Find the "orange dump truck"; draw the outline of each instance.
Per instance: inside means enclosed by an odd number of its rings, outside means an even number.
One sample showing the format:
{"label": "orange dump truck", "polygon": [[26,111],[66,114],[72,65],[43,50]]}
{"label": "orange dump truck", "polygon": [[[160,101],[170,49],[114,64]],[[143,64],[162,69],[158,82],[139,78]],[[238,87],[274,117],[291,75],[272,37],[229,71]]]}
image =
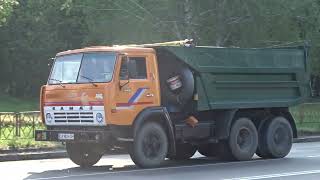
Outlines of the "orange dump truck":
{"label": "orange dump truck", "polygon": [[308,55],[306,47],[251,49],[203,47],[194,46],[187,41],[183,41],[179,47],[168,44],[161,44],[101,47],[90,47],[57,53],[47,84],[41,88],[41,114],[47,130],[36,130],[36,141],[56,141],[65,142],[69,157],[75,163],[84,167],[94,165],[108,149],[116,147],[126,148],[135,164],[141,167],[155,167],[161,165],[165,159],[189,159],[198,150],[202,155],[237,160],[250,160],[255,153],[263,158],[283,158],[290,152],[293,138],[297,136],[297,130],[293,119],[287,107],[301,103],[310,96],[308,65],[307,59]]}

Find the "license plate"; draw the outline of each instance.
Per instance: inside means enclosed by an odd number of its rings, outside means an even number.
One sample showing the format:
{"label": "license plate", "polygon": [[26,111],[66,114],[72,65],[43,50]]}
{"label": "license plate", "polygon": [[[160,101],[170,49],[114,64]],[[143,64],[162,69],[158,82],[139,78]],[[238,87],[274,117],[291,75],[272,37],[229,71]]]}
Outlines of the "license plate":
{"label": "license plate", "polygon": [[70,133],[58,133],[58,139],[61,140],[74,140],[74,134]]}

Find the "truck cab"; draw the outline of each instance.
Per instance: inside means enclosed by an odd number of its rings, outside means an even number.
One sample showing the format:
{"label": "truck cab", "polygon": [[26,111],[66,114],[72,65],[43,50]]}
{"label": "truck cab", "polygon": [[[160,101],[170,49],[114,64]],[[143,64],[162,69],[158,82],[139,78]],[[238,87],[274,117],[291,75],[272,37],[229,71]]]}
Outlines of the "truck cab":
{"label": "truck cab", "polygon": [[160,101],[159,82],[158,78],[156,58],[154,50],[146,48],[111,48],[96,47],[79,50],[68,51],[57,54],[47,85],[42,87],[41,107],[46,125],[51,127],[60,126],[88,126],[103,127],[114,124],[119,125],[131,125],[138,113],[147,106],[160,106]]}

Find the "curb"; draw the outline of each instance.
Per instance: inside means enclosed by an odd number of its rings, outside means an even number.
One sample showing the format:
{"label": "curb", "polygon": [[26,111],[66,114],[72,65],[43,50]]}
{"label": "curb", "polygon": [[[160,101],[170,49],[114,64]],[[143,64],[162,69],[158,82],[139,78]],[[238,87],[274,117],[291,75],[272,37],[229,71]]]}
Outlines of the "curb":
{"label": "curb", "polygon": [[[0,162],[9,161],[31,160],[46,159],[65,158],[68,156],[66,150],[45,151],[39,151],[35,152],[35,150],[29,151],[31,150],[23,152],[19,151],[16,153],[8,151],[7,152],[9,153],[1,154],[0,155]],[[320,136],[312,136],[310,137],[305,137],[297,138],[292,141],[295,143],[299,143],[316,142],[320,142]],[[123,151],[118,152],[112,151],[110,152],[109,152],[106,154],[112,155],[121,154],[125,154],[125,152]]]}
{"label": "curb", "polygon": [[0,149],[0,157],[2,153],[3,154],[7,154],[20,153],[25,153],[42,152],[46,152],[61,151],[65,149],[64,147],[41,147],[39,148],[29,148],[13,149]]}
{"label": "curb", "polygon": [[14,153],[4,154],[0,154],[0,162],[7,161],[11,161],[28,160],[46,159],[61,158],[67,157],[67,154],[65,150],[60,150],[62,151],[44,152],[36,152],[28,153],[30,152],[22,153]]}
{"label": "curb", "polygon": [[[46,151],[40,151],[34,152],[34,150],[30,152],[31,151],[27,152],[9,153],[1,154],[0,152],[0,162],[9,161],[31,160],[47,159],[64,158],[68,157],[66,150],[62,149],[57,150],[56,148],[56,150]],[[112,150],[108,152],[105,153],[108,155],[116,155],[125,154],[127,153],[123,150]]]}

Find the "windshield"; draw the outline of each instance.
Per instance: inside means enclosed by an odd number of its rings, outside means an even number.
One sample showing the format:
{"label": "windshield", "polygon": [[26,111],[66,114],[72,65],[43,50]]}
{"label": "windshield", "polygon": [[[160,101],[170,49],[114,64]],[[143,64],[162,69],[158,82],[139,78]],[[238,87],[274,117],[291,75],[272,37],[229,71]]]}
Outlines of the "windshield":
{"label": "windshield", "polygon": [[95,83],[103,82],[107,82],[111,81],[116,58],[116,55],[113,53],[99,52],[94,53],[84,53],[61,56],[57,57],[54,64],[51,75],[48,82],[50,84],[73,83],[82,83],[97,82]]}

